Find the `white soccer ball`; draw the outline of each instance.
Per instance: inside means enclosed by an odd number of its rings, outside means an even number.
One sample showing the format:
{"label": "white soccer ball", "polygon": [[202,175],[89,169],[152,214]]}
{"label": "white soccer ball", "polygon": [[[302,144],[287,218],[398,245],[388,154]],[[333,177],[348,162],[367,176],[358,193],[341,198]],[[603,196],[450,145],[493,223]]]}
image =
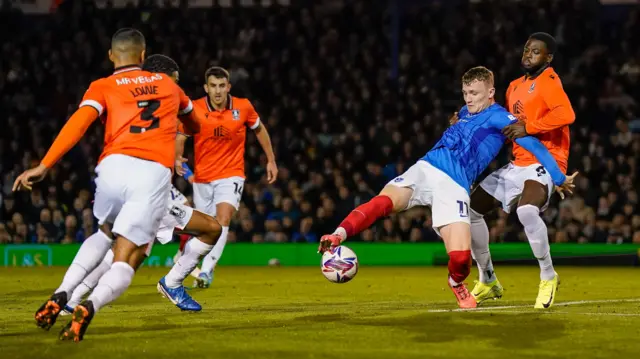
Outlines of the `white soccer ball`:
{"label": "white soccer ball", "polygon": [[339,246],[331,250],[325,251],[322,257],[321,267],[323,275],[330,281],[336,283],[345,283],[354,278],[358,271],[358,260],[356,255],[350,248],[343,246]]}

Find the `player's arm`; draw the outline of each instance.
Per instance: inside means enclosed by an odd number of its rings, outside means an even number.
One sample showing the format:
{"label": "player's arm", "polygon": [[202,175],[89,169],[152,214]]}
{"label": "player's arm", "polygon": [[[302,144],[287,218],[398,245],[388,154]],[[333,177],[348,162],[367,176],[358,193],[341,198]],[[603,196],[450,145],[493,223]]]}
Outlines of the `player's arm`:
{"label": "player's arm", "polygon": [[546,147],[536,138],[532,136],[527,136],[516,139],[515,142],[534,155],[539,162],[546,168],[556,186],[560,186],[566,181],[566,176],[558,166],[557,162]]}
{"label": "player's arm", "polygon": [[47,168],[51,168],[72,148],[78,143],[92,123],[99,117],[99,112],[94,107],[86,105],[88,106],[83,106],[76,110],[61,130],[43,159],[42,158],[41,164]]}
{"label": "player's arm", "polygon": [[190,99],[178,85],[175,85],[179,94],[180,107],[179,108],[178,118],[183,125],[182,130],[183,133],[190,135],[200,132],[200,124],[199,120],[196,115],[192,101]]}
{"label": "player's arm", "polygon": [[187,160],[183,157],[185,144],[189,136],[188,131],[181,122],[178,127],[178,131],[176,136],[175,145],[175,170],[178,175],[183,176],[191,184],[193,180],[193,173],[186,162]]}
{"label": "player's arm", "polygon": [[549,110],[545,115],[537,119],[529,119],[526,124],[526,130],[527,134],[537,134],[547,132],[571,124],[575,121],[575,114],[569,99],[561,84],[560,80],[556,78],[554,79],[550,78],[546,81],[542,82],[541,94],[544,101]]}
{"label": "player's arm", "polygon": [[272,183],[276,180],[278,172],[275,156],[269,133],[264,125],[261,121],[257,113],[251,104],[249,104],[249,113],[247,121],[247,126],[253,130],[256,135],[257,139],[267,158],[267,177],[268,183]]}
{"label": "player's arm", "polygon": [[[566,179],[565,175],[558,165],[556,161],[549,151],[537,138],[530,136],[527,136],[515,139],[515,142],[533,154],[538,160],[548,171],[555,185],[558,186],[562,185]],[[492,124],[495,127],[500,130],[511,124],[517,122],[516,118],[512,115],[499,114],[491,118]]]}
{"label": "player's arm", "polygon": [[89,127],[99,116],[99,110],[89,105],[83,106],[76,110],[63,127],[39,165],[22,173],[14,182],[13,191],[24,189],[31,190],[33,183],[41,181],[45,176],[49,169],[55,165],[67,152],[77,144]]}

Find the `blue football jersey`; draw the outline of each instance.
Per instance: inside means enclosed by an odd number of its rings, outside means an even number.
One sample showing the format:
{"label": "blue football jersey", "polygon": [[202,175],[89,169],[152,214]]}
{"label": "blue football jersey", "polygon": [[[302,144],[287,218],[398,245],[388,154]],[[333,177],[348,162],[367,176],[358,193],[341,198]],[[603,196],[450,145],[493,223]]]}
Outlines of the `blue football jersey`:
{"label": "blue football jersey", "polygon": [[465,105],[458,113],[458,122],[447,129],[443,134],[441,138],[427,154],[421,158],[447,174],[456,182],[468,191],[477,178],[487,167],[497,155],[505,142],[506,138],[500,130],[508,124],[516,122],[516,118],[500,105],[494,104],[480,112],[473,114],[469,113]]}

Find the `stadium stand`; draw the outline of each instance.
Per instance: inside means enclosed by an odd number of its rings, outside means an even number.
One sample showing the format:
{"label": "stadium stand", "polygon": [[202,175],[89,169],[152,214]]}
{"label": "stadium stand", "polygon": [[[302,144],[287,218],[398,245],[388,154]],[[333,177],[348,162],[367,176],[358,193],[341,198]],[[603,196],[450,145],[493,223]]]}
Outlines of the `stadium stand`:
{"label": "stadium stand", "polygon": [[[5,5],[0,14],[0,162],[1,184],[0,243],[76,243],[97,229],[91,210],[94,169],[104,133],[98,123],[32,193],[10,193],[14,178],[26,167],[36,165],[91,81],[110,72],[107,56],[110,35],[117,27],[132,26],[142,30],[149,42],[148,52],[172,56],[181,67],[181,85],[193,99],[202,96],[202,75],[208,66],[218,65],[230,68],[234,95],[251,99],[270,131],[281,171],[277,183],[269,186],[263,178],[265,159],[254,136],[249,134],[246,152],[247,178],[242,205],[232,225],[229,241],[254,242],[315,242],[323,233],[330,233],[350,209],[373,196],[388,181],[425,153],[446,127],[448,116],[462,104],[459,79],[467,68],[481,64],[495,70],[500,103],[509,81],[520,76],[519,59],[527,35],[537,30],[554,34],[560,45],[554,64],[572,101],[578,119],[572,127],[572,146],[569,171],[580,170],[576,194],[561,203],[556,196],[545,216],[552,242],[640,243],[640,207],[638,203],[640,143],[640,119],[637,102],[640,97],[640,16],[637,8],[632,11],[602,6],[596,1],[552,1],[492,2],[484,5],[455,1],[442,5],[431,1],[416,12],[410,0],[401,8],[386,9],[386,3],[363,0],[340,7],[334,2],[319,2],[313,7],[282,6],[220,9],[97,8],[82,1],[64,2],[52,15],[26,15]],[[360,236],[362,242],[438,241],[425,208],[387,218]],[[492,241],[525,241],[517,220],[500,211],[489,219]],[[178,178],[175,185],[187,195],[191,193],[185,180]],[[510,156],[507,148],[491,169],[504,164]]]}

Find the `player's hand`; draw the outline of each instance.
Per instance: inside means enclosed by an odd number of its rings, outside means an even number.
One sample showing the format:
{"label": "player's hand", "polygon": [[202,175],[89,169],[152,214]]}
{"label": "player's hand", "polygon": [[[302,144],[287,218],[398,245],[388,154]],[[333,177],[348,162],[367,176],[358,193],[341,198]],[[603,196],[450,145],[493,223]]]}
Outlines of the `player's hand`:
{"label": "player's hand", "polygon": [[555,187],[555,191],[560,195],[561,199],[562,199],[566,198],[564,193],[565,191],[570,194],[573,194],[573,190],[575,187],[574,181],[579,172],[575,171],[572,175],[568,176],[566,176],[566,180],[565,181],[562,185],[558,187],[558,186]]}
{"label": "player's hand", "polygon": [[518,138],[524,137],[528,135],[526,131],[526,123],[522,121],[519,121],[515,123],[507,126],[503,128],[502,132],[505,136],[511,140],[514,140]]}
{"label": "player's hand", "polygon": [[327,235],[323,235],[320,240],[318,249],[318,253],[323,253],[328,250],[330,250],[338,246],[340,246],[341,242],[341,238],[338,235],[334,234],[331,234]]}
{"label": "player's hand", "polygon": [[278,172],[277,164],[274,162],[268,162],[266,168],[267,176],[267,180],[269,184],[271,184],[275,182],[277,178]]}
{"label": "player's hand", "polygon": [[182,164],[188,161],[187,160],[187,159],[181,156],[177,156],[175,162],[175,171],[179,176],[183,176],[186,172],[186,170],[184,169]]}
{"label": "player's hand", "polygon": [[450,125],[453,125],[458,122],[459,118],[458,116],[458,112],[454,112],[454,114],[450,117],[448,121]]}
{"label": "player's hand", "polygon": [[26,190],[24,189],[31,191],[33,184],[42,181],[48,172],[48,168],[41,164],[34,168],[25,171],[17,177],[14,183],[12,191]]}
{"label": "player's hand", "polygon": [[188,177],[187,181],[191,184],[195,183],[194,182],[194,175],[192,175]]}

